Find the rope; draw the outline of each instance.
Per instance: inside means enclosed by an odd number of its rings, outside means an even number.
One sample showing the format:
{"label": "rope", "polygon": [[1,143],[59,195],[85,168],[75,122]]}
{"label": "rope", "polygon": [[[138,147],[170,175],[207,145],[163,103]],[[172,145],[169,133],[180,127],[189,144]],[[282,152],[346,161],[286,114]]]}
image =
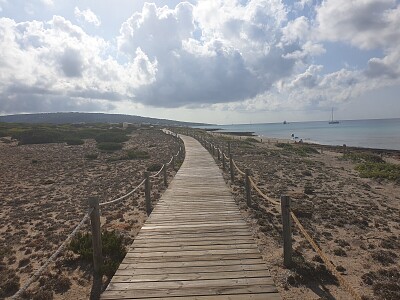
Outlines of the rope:
{"label": "rope", "polygon": [[249,176],[249,179],[251,184],[258,193],[266,200],[270,202],[275,205],[280,205],[280,202],[278,202],[272,199],[262,192],[259,188],[254,182],[251,176]]}
{"label": "rope", "polygon": [[224,152],[223,155],[226,160],[229,160],[229,157],[226,156]]}
{"label": "rope", "polygon": [[244,176],[245,174],[245,172],[241,171],[237,165],[236,164],[234,160],[233,159],[233,164],[236,169],[237,170],[239,174]]}
{"label": "rope", "polygon": [[128,193],[118,198],[107,202],[103,202],[99,204],[99,206],[103,206],[117,202],[124,199],[129,196],[133,193],[140,187],[143,185],[146,179],[143,179],[141,183],[131,191]]}
{"label": "rope", "polygon": [[316,251],[332,274],[336,277],[342,286],[352,295],[354,299],[359,300],[361,300],[361,298],[351,285],[346,281],[336,269],[335,267],[318,246],[312,238],[307,232],[293,212],[290,213],[295,223],[299,229],[300,231],[311,245],[314,250]]}
{"label": "rope", "polygon": [[155,174],[151,176],[148,177],[154,178],[158,176],[162,171],[165,166],[164,164],[159,171]]}
{"label": "rope", "polygon": [[173,159],[173,155],[168,163],[165,164],[168,166],[172,163]]}
{"label": "rope", "polygon": [[[361,300],[361,298],[351,285],[346,281],[336,269],[329,259],[327,258],[325,254],[318,246],[312,238],[307,232],[302,225],[294,213],[290,212],[292,218],[299,229],[306,239],[321,258],[330,272],[336,277],[341,285],[352,295],[355,300]],[[250,175],[249,179],[251,184],[255,189],[263,198],[276,205],[280,205],[280,203],[270,198],[262,192],[259,188],[254,182],[252,177]]]}
{"label": "rope", "polygon": [[22,293],[26,291],[29,286],[38,279],[43,272],[49,265],[51,263],[55,261],[57,257],[60,253],[65,247],[70,240],[74,237],[77,232],[84,224],[89,217],[93,210],[93,208],[91,208],[82,219],[80,222],[74,229],[67,237],[64,241],[59,247],[50,257],[28,280],[19,290],[16,294],[13,295],[11,299],[17,299],[21,297]]}

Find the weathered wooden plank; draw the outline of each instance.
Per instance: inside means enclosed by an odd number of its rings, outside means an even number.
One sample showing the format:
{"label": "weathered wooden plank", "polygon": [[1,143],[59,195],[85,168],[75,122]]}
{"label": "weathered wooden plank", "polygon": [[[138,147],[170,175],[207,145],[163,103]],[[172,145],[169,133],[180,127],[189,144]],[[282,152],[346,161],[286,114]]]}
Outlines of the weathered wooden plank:
{"label": "weathered wooden plank", "polygon": [[229,272],[225,271],[218,272],[198,273],[182,273],[174,274],[176,273],[164,274],[153,274],[149,275],[139,274],[141,275],[124,274],[114,275],[113,280],[114,283],[139,282],[147,282],[170,281],[182,281],[205,280],[218,279],[222,278],[227,279],[259,278],[264,278],[266,282],[268,282],[273,285],[273,281],[270,275],[266,270],[258,271],[246,271],[243,270],[239,271],[233,271]]}
{"label": "weathered wooden plank", "polygon": [[151,262],[140,260],[124,260],[118,269],[134,268],[138,269],[143,268],[143,269],[150,268],[152,269],[157,268],[179,268],[198,267],[202,267],[211,266],[209,267],[218,266],[227,266],[238,265],[247,266],[259,264],[265,265],[264,261],[260,257],[250,258],[243,258],[242,256],[239,258],[235,258],[220,260],[219,259],[213,260],[202,260],[176,261],[171,261]]}
{"label": "weathered wooden plank", "polygon": [[[171,289],[161,289],[139,290],[106,290],[101,297],[103,299],[142,299],[160,297],[158,298],[166,299],[179,296],[183,297],[194,296],[225,295],[239,295],[256,294],[265,293],[266,295],[265,300],[269,299],[269,293],[277,293],[275,286],[263,285],[250,286],[246,285],[242,286],[236,285],[231,286],[213,287],[206,287]],[[246,299],[243,296],[241,299]]]}
{"label": "weathered wooden plank", "polygon": [[130,265],[122,265],[117,271],[114,275],[128,275],[132,276],[151,275],[174,274],[208,273],[234,272],[249,271],[265,271],[266,267],[264,263],[257,264],[253,264],[245,265],[240,264],[232,265],[219,265],[215,266],[209,265],[203,266],[187,267],[189,266],[181,267],[158,267],[154,266],[154,268],[138,268],[141,266],[132,264]]}
{"label": "weathered wooden plank", "polygon": [[280,299],[272,279],[262,259],[248,226],[244,221],[213,159],[199,143],[191,138],[183,137],[185,144],[186,158],[174,179],[156,206],[130,248],[126,256],[106,290],[101,296],[101,299],[187,299],[212,300],[229,299],[233,300],[250,299]]}

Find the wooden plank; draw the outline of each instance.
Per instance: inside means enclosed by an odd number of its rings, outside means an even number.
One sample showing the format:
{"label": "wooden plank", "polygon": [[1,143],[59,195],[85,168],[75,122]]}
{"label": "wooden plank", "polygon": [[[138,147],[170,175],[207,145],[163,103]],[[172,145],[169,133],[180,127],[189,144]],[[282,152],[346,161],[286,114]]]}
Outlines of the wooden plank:
{"label": "wooden plank", "polygon": [[123,265],[116,271],[115,276],[120,275],[128,275],[132,276],[139,275],[137,276],[146,275],[151,275],[174,274],[179,274],[202,273],[215,273],[230,272],[253,271],[265,271],[266,267],[264,263],[259,263],[261,264],[257,264],[241,265],[243,264],[216,266],[208,265],[204,266],[188,267],[158,267],[154,266],[154,268],[137,268],[140,266],[134,264],[130,265]]}
{"label": "wooden plank", "polygon": [[149,268],[186,268],[190,267],[223,266],[241,265],[246,266],[260,264],[265,265],[264,261],[260,257],[252,258],[245,258],[242,257],[238,258],[227,258],[223,260],[200,260],[178,261],[174,261],[148,262],[140,260],[131,260],[131,262],[124,260],[118,269],[137,268],[137,269],[144,268],[142,269]]}
{"label": "wooden plank", "polygon": [[213,159],[199,143],[192,138],[184,137],[186,156],[180,169],[149,217],[131,246],[125,258],[100,299],[185,299],[214,300],[229,299],[233,300],[250,299],[281,299],[252,236],[249,227],[243,219],[223,178]]}
{"label": "wooden plank", "polygon": [[[277,290],[275,286],[261,285],[252,286],[248,285],[241,286],[237,285],[232,286],[214,287],[181,288],[179,289],[164,289],[134,290],[106,290],[102,295],[101,299],[142,299],[160,297],[158,298],[167,299],[170,297],[184,297],[182,300],[189,296],[199,296],[222,295],[228,295],[232,294],[237,295],[258,294],[265,293],[266,295],[264,299],[268,299],[270,293],[274,293],[277,294]],[[272,296],[276,299],[276,295]],[[242,297],[241,299],[247,299]]]}
{"label": "wooden plank", "polygon": [[182,273],[174,274],[176,273],[164,274],[152,274],[148,275],[140,274],[141,275],[124,274],[114,275],[113,280],[114,283],[137,282],[147,282],[170,281],[183,281],[202,280],[221,279],[219,278],[229,279],[252,278],[263,278],[272,285],[273,283],[272,279],[270,275],[266,270],[258,271],[245,271],[241,270],[234,272],[235,271],[230,272],[224,271],[219,272],[197,273]]}

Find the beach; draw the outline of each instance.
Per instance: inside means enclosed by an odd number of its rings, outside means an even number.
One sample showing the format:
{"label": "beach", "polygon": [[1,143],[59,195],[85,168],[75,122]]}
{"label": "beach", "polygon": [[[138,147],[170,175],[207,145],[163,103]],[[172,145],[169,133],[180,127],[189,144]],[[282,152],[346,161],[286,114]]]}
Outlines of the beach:
{"label": "beach", "polygon": [[[381,178],[362,178],[355,168],[364,159],[379,159],[396,165],[400,165],[400,151],[384,151],[347,147],[345,155],[343,147],[338,147],[296,143],[289,139],[263,138],[257,137],[225,135],[195,131],[226,151],[229,140],[234,159],[241,170],[250,169],[255,182],[266,195],[278,201],[283,194],[292,198],[292,209],[308,232],[346,280],[365,299],[399,299],[399,283],[400,181]],[[98,151],[94,140],[86,139],[83,145],[70,146],[63,143],[20,145],[6,138],[0,141],[1,169],[1,197],[2,201],[0,238],[2,261],[0,272],[3,295],[11,296],[58,247],[87,211],[89,197],[96,196],[102,202],[114,199],[127,193],[143,179],[143,173],[149,166],[166,162],[180,147],[178,140],[155,129],[132,131],[123,149],[112,153]],[[294,225],[293,232],[294,265],[291,269],[283,267],[280,208],[264,200],[253,188],[251,209],[246,206],[244,179],[236,173],[235,181],[231,183],[229,173],[225,172],[224,177],[244,218],[247,222],[283,299],[350,299],[349,294],[326,269],[320,258]],[[70,250],[66,250],[28,290],[24,298],[49,299],[88,299],[92,286],[92,266]],[[103,230],[114,231],[123,236],[126,246],[131,243],[147,218],[145,209],[144,192],[140,190],[122,202],[103,208],[101,218]],[[130,160],[120,159],[127,149],[147,150],[150,155],[148,159]],[[165,189],[161,178],[153,180],[152,197],[154,206]],[[96,159],[88,159],[88,154],[99,153]],[[171,128],[185,135],[187,129]],[[170,167],[168,173],[170,181],[175,174]],[[216,157],[216,162],[222,168],[222,163]],[[82,231],[90,231],[88,224]]]}
{"label": "beach", "polygon": [[[12,296],[27,280],[53,253],[87,212],[88,206],[88,198],[95,196],[102,202],[118,198],[131,190],[143,180],[144,171],[151,166],[157,167],[170,160],[172,154],[176,154],[180,145],[176,139],[156,129],[134,130],[122,149],[111,153],[99,151],[94,140],[86,139],[83,145],[70,146],[63,143],[21,145],[4,137],[0,142],[0,196],[1,202],[0,225],[0,298]],[[58,258],[28,290],[23,297],[27,299],[88,299],[92,286],[92,263],[82,261],[78,255],[69,250],[64,250]],[[144,200],[143,188],[126,199],[103,208],[101,213],[102,231],[115,231],[122,237],[127,247],[135,237],[147,218]],[[154,206],[165,189],[162,176],[152,180],[151,198]],[[121,159],[127,149],[146,150],[149,154],[149,159]],[[168,174],[170,181],[175,172],[169,167]],[[86,225],[80,232],[90,232],[90,226]],[[96,159],[88,159],[92,153],[99,153]]]}
{"label": "beach", "polygon": [[[380,160],[382,154],[383,163],[400,164],[400,151],[368,149],[357,147],[338,147],[296,143],[290,140],[266,138],[254,137],[222,135],[214,132],[203,136],[225,150],[229,140],[234,159],[241,170],[250,169],[257,185],[266,195],[279,202],[281,195],[289,195],[292,201],[292,209],[309,234],[313,238],[336,268],[354,290],[365,299],[398,299],[400,295],[400,262],[399,258],[400,244],[400,179],[392,180],[381,178],[363,178],[355,168],[366,160]],[[236,201],[251,228],[266,262],[271,268],[276,284],[284,299],[351,299],[351,295],[327,270],[320,257],[311,247],[297,227],[292,226],[293,234],[294,265],[291,269],[283,267],[282,248],[282,226],[279,206],[272,205],[252,189],[252,208],[246,206],[244,179],[236,173],[235,181],[231,182],[229,174],[224,172],[225,180],[230,185]]]}

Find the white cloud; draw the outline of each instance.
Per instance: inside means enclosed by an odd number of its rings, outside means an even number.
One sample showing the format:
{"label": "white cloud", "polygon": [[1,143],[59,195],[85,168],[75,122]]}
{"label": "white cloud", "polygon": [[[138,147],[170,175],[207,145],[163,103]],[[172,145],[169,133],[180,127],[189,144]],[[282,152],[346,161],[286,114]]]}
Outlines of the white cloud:
{"label": "white cloud", "polygon": [[133,59],[138,48],[152,60],[157,59],[157,71],[153,82],[136,90],[136,100],[145,104],[168,107],[189,106],[231,101],[239,101],[256,96],[260,92],[268,90],[275,81],[291,73],[297,59],[285,55],[297,49],[301,49],[301,45],[279,45],[281,24],[286,21],[286,13],[284,5],[279,1],[253,0],[241,5],[234,1],[204,1],[195,6],[187,2],[180,3],[173,9],[166,7],[158,7],[154,4],[145,3],[142,12],[137,12],[122,25],[118,39],[118,49]]}
{"label": "white cloud", "polygon": [[75,7],[74,12],[75,16],[77,19],[77,20],[86,22],[98,27],[99,26],[101,25],[101,21],[93,11],[89,9],[83,10],[82,11],[77,7]]}
{"label": "white cloud", "polygon": [[325,0],[317,10],[317,22],[320,39],[332,41],[342,41],[347,42],[354,46],[362,49],[387,48],[389,45],[394,46],[400,39],[400,5],[394,0],[354,0],[350,1],[344,0]]}
{"label": "white cloud", "polygon": [[[55,107],[62,107],[56,103],[68,98],[69,108],[75,100],[78,108],[81,103],[89,103],[93,106],[98,101],[106,100],[115,101],[122,99],[133,99],[134,95],[133,90],[142,85],[148,84],[152,82],[157,63],[149,61],[146,56],[139,53],[136,60],[123,64],[118,63],[115,59],[105,55],[108,51],[109,45],[106,41],[98,37],[91,37],[79,27],[59,16],[54,16],[50,22],[40,22],[36,21],[17,23],[13,20],[5,18],[0,18],[0,46],[3,50],[0,60],[0,113],[11,112],[18,112],[18,107],[25,108],[30,102],[34,111],[39,103],[33,99],[42,97],[43,101],[47,102]],[[14,106],[9,105],[12,101],[16,102]],[[21,100],[21,107],[17,104]]]}
{"label": "white cloud", "polygon": [[54,1],[52,0],[40,0],[42,3],[48,6],[54,6]]}

